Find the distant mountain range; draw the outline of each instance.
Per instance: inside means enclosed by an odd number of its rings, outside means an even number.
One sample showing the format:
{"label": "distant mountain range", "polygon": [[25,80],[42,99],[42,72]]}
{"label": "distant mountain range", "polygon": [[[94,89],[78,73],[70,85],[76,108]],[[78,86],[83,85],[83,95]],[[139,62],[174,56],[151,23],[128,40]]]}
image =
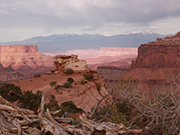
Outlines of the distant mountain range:
{"label": "distant mountain range", "polygon": [[105,36],[97,34],[84,34],[80,35],[76,34],[56,34],[48,36],[40,36],[31,38],[21,41],[12,42],[0,43],[0,45],[11,45],[15,44],[30,45],[38,45],[39,52],[61,52],[69,50],[80,49],[90,49],[95,48],[93,49],[98,49],[101,47],[133,47],[137,48],[140,44],[145,43],[156,40],[156,38],[162,38],[167,36],[168,35],[163,35],[150,31],[147,31],[143,32],[136,32],[130,33],[132,32],[127,32],[123,34],[111,36]]}

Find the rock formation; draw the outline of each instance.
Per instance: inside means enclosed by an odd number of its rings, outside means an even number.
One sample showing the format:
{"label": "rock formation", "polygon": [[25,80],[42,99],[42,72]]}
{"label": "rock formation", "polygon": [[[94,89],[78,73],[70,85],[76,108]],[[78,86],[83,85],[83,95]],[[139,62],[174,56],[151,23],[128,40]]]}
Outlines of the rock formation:
{"label": "rock formation", "polygon": [[178,68],[180,64],[180,37],[179,40],[164,40],[160,41],[152,42],[146,44],[142,44],[139,48],[138,51],[138,55],[136,60],[132,62],[131,67],[132,69],[137,68],[149,68],[153,69],[164,68]]}
{"label": "rock formation", "polygon": [[88,66],[86,61],[82,60],[79,60],[77,55],[57,55],[55,56],[54,65],[56,68],[55,70],[59,72],[64,72],[65,69],[70,68],[74,70],[74,72],[89,72]]}
{"label": "rock formation", "polygon": [[3,72],[1,69],[0,75],[1,73],[0,82],[4,82],[26,78],[32,77],[36,74],[38,73],[43,74],[51,69],[54,69],[52,62],[54,59],[53,57],[44,55],[38,52],[38,50],[37,45],[7,45],[3,46],[0,46],[0,64],[1,62],[0,69],[4,68],[3,69]]}
{"label": "rock formation", "polygon": [[148,44],[141,44],[141,45],[138,49],[138,55],[136,59],[132,60],[131,69],[130,71],[120,77],[128,78],[127,77],[131,76],[133,81],[147,83],[151,85],[152,84],[159,84],[172,82],[172,76],[177,75],[179,69],[180,63],[180,32],[178,32],[175,36],[169,37],[163,38],[165,39],[159,39],[158,37],[157,41],[146,43]]}
{"label": "rock formation", "polygon": [[49,67],[53,67],[52,63],[53,57],[47,56],[44,55],[38,52],[38,50],[37,45],[7,45],[5,46],[0,46],[0,62],[4,68],[6,68],[10,66],[14,69],[16,70],[20,67],[26,65],[30,67],[30,68],[34,68],[42,66]]}

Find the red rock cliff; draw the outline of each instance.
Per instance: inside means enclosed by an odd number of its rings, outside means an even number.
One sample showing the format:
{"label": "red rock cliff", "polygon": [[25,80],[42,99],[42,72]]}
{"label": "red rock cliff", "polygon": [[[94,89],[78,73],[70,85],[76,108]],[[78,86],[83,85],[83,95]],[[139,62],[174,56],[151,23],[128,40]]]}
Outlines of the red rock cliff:
{"label": "red rock cliff", "polygon": [[150,68],[154,69],[161,68],[178,68],[180,64],[180,40],[163,40],[161,41],[151,42],[146,44],[142,44],[138,49],[138,55],[135,61],[132,62],[131,67],[132,69],[137,68]]}
{"label": "red rock cliff", "polygon": [[153,84],[155,84],[159,83],[172,81],[172,73],[176,73],[175,74],[179,72],[178,70],[180,66],[180,32],[175,35],[176,36],[168,37],[164,38],[164,40],[160,39],[154,42],[150,42],[146,44],[141,44],[141,45],[138,49],[138,55],[136,59],[132,61],[131,66],[131,70],[122,76],[124,78],[128,78],[129,76],[133,77],[131,79],[138,82],[150,82],[149,84],[155,83]]}
{"label": "red rock cliff", "polygon": [[38,48],[37,45],[7,45],[5,46],[0,46],[0,62],[4,68],[6,68],[10,66],[14,69],[16,70],[23,66],[27,66],[31,68],[34,68],[42,66],[47,67],[53,67],[52,60],[53,62],[54,58],[49,56],[46,56],[38,52]]}

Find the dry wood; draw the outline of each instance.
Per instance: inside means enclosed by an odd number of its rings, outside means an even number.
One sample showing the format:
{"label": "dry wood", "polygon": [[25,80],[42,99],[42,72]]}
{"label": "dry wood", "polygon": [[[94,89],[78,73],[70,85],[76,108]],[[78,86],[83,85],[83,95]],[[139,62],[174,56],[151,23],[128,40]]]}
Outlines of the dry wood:
{"label": "dry wood", "polygon": [[[19,108],[7,101],[0,96],[0,134],[7,134],[12,135],[16,134],[21,135],[29,135],[27,134],[35,135],[46,134],[44,133],[50,132],[55,135],[66,135],[70,134],[85,135],[89,135],[93,134],[97,131],[105,131],[107,135],[111,135],[127,133],[136,133],[134,134],[140,133],[140,130],[131,130],[127,128],[122,124],[116,124],[107,122],[97,123],[89,119],[83,114],[80,118],[80,126],[70,125],[64,127],[59,123],[66,123],[70,124],[74,123],[72,118],[67,118],[53,117],[52,114],[55,114],[61,110],[59,110],[55,112],[50,112],[48,108],[44,113],[45,93],[42,93],[41,105],[39,114],[37,115],[32,111],[27,109]],[[98,103],[100,104],[102,100]],[[104,96],[107,97],[108,95]]]}

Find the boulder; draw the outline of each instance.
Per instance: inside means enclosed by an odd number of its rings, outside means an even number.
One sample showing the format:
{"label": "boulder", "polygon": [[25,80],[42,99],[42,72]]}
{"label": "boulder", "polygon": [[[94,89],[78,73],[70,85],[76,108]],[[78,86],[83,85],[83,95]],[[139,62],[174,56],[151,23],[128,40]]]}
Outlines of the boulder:
{"label": "boulder", "polygon": [[57,55],[55,56],[54,65],[56,68],[55,70],[57,71],[64,72],[65,69],[70,68],[74,70],[74,72],[89,72],[88,65],[86,61],[84,60],[79,60],[77,55]]}

